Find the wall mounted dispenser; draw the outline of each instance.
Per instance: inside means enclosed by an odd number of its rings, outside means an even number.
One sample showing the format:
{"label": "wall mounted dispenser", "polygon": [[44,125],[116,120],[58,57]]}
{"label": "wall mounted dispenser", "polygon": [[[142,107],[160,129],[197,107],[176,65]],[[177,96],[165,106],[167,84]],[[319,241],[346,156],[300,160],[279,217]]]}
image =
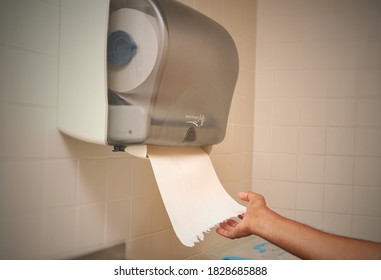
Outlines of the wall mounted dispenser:
{"label": "wall mounted dispenser", "polygon": [[58,126],[61,131],[76,138],[93,143],[111,145],[122,151],[128,145],[147,144],[169,146],[204,146],[216,144],[222,141],[225,135],[231,101],[238,75],[238,56],[236,47],[230,35],[222,26],[198,12],[174,0],[61,0],[59,95]]}

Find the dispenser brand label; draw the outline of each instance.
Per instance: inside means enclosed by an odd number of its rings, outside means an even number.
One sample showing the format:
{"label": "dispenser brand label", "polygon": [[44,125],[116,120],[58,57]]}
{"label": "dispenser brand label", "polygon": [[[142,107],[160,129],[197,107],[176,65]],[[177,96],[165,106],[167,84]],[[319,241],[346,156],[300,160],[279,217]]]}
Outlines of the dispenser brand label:
{"label": "dispenser brand label", "polygon": [[206,117],[205,119],[205,115],[201,115],[201,113],[199,116],[191,115],[185,115],[186,120],[187,119],[186,123],[189,123],[195,125],[197,127],[202,127],[204,124]]}

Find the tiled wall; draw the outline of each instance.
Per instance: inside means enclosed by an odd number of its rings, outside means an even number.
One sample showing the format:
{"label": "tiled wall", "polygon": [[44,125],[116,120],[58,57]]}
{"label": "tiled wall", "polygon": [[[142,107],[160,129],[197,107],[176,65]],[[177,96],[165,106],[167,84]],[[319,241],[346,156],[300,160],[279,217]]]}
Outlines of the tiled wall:
{"label": "tiled wall", "polygon": [[258,6],[254,146],[253,173],[253,189],[265,195],[270,206],[286,216],[327,231],[359,238],[381,241],[381,35],[381,1],[343,0],[258,0]]}
{"label": "tiled wall", "polygon": [[[190,250],[179,243],[172,230],[155,182],[149,163],[123,154],[113,154],[109,147],[98,146],[75,140],[59,133],[56,127],[57,104],[59,25],[59,0],[0,0],[0,189],[0,259],[17,258],[68,258],[127,241],[127,258],[188,258],[226,240],[212,233],[206,235],[206,240]],[[240,75],[233,102],[226,140],[215,148],[211,156],[217,172],[229,192],[234,196],[238,190],[251,188],[254,94],[255,0],[197,0],[182,2],[201,11],[224,25],[233,36],[238,46],[240,59]]]}

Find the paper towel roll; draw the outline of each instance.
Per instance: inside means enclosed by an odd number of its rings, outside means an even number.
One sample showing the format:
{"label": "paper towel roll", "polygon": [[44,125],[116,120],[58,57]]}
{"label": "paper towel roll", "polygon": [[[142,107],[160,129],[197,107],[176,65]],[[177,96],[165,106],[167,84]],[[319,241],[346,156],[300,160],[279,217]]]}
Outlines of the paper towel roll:
{"label": "paper towel roll", "polygon": [[140,11],[133,9],[124,8],[116,11],[110,15],[109,30],[109,34],[118,30],[124,31],[130,35],[137,46],[137,52],[128,64],[120,66],[108,65],[108,85],[110,89],[119,92],[127,92],[137,87],[145,81],[152,71],[155,65],[158,53],[158,39],[155,31],[154,18]]}
{"label": "paper towel roll", "polygon": [[246,208],[236,202],[225,190],[221,184],[214,169],[209,156],[201,147],[168,147],[148,146],[148,154],[163,201],[175,232],[180,241],[185,245],[191,247],[197,242],[203,239],[203,233],[209,231],[212,227],[228,218],[235,217],[246,211]]}

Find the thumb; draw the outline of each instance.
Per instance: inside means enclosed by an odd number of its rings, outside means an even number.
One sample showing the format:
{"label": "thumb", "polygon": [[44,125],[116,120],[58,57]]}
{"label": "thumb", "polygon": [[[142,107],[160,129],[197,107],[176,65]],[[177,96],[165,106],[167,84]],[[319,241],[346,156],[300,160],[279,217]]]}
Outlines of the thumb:
{"label": "thumb", "polygon": [[248,202],[256,196],[259,195],[253,192],[240,192],[239,191],[238,196],[240,200]]}

